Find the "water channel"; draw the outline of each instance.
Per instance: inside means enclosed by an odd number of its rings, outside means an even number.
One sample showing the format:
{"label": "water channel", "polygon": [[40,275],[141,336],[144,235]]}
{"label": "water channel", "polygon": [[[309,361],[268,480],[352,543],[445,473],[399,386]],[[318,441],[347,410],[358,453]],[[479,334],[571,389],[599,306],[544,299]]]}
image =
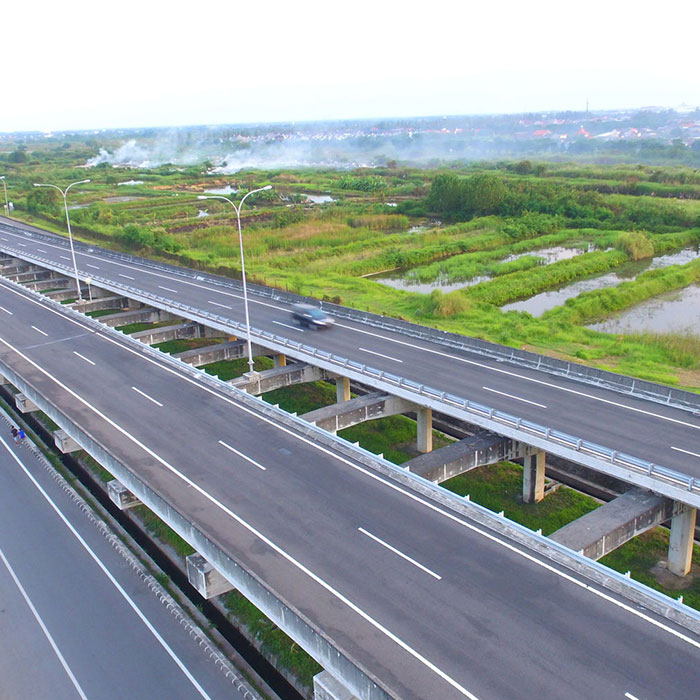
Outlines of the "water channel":
{"label": "water channel", "polygon": [[700,336],[700,285],[694,284],[686,288],[669,292],[647,300],[604,321],[587,326],[592,329],[609,333],[620,334],[648,332],[653,333],[690,333]]}
{"label": "water channel", "polygon": [[[448,273],[442,271],[434,280],[427,282],[421,282],[416,276],[416,269],[401,269],[367,276],[368,279],[372,279],[388,286],[398,289],[426,294],[430,294],[435,288],[445,293],[473,286],[481,282],[488,281],[493,278],[489,275],[480,275],[467,280],[450,283]],[[548,264],[561,260],[572,258],[586,251],[579,248],[567,248],[560,245],[548,248],[509,255],[498,262],[505,263],[530,255],[543,259],[541,264]]]}
{"label": "water channel", "polygon": [[627,263],[615,271],[581,280],[561,287],[543,292],[527,299],[507,304],[501,308],[505,311],[514,310],[527,312],[536,317],[551,309],[564,304],[567,299],[575,297],[584,292],[616,286],[623,282],[635,279],[638,275],[647,270],[685,264],[697,258],[700,252],[697,248],[687,248],[680,251],[660,256],[653,259]]}

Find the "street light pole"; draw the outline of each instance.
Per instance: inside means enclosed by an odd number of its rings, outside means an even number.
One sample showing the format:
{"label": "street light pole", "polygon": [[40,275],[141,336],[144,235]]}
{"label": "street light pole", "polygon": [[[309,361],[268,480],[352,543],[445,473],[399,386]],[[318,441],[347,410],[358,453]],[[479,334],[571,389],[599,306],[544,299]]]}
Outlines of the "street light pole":
{"label": "street light pole", "polygon": [[235,210],[237,217],[241,264],[242,283],[243,289],[245,317],[247,330],[248,362],[250,375],[254,373],[254,364],[252,354],[252,345],[250,327],[248,302],[244,254],[240,213],[242,205],[247,197],[258,192],[271,189],[272,185],[270,185],[250,191],[243,197],[237,207],[234,202],[226,197],[218,195],[204,196],[199,196],[196,198],[200,200],[211,199],[219,199],[228,202]]}
{"label": "street light pole", "polygon": [[87,179],[75,182],[70,184],[63,190],[59,187],[55,185],[43,183],[34,183],[34,187],[50,187],[56,189],[62,194],[63,198],[68,231],[71,254],[75,277],[78,298],[78,302],[82,302],[83,300],[81,292],[77,266],[73,242],[68,209],[67,204],[67,194],[69,189],[75,185],[89,183],[91,179]]}
{"label": "street light pole", "polygon": [[0,178],[3,182],[4,191],[5,197],[5,205],[6,215],[9,219],[9,204],[7,192],[6,181],[6,176],[0,176]]}

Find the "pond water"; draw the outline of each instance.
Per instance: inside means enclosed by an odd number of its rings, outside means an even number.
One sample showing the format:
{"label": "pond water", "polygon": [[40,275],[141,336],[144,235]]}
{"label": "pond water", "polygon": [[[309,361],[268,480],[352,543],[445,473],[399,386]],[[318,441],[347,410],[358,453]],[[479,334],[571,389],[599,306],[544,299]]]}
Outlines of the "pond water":
{"label": "pond water", "polygon": [[115,196],[113,197],[107,197],[103,199],[104,202],[109,203],[120,203],[138,200],[142,198],[137,196]]}
{"label": "pond water", "polygon": [[[403,269],[366,276],[390,287],[419,293],[430,294],[434,289],[438,289],[444,293],[466,288],[491,279],[490,275],[482,275],[466,280],[455,282],[450,282],[446,273],[440,273],[436,279],[429,282],[422,282],[416,279],[414,269]],[[566,248],[557,246],[549,248],[511,255],[505,258],[499,262],[509,262],[528,255],[541,257],[546,265],[556,261],[571,258],[584,252],[583,250],[576,248]]]}
{"label": "pond water", "polygon": [[236,194],[239,191],[230,185],[226,185],[225,187],[213,188],[206,190],[206,193],[224,195]]}
{"label": "pond water", "polygon": [[316,204],[322,204],[329,203],[335,201],[331,196],[327,195],[321,195],[303,194],[309,202]]}
{"label": "pond water", "polygon": [[700,286],[695,284],[683,289],[663,294],[655,298],[647,300],[602,322],[589,325],[590,329],[616,334],[621,334],[642,332],[661,333],[690,332],[696,335],[700,335]]}
{"label": "pond water", "polygon": [[538,316],[551,309],[561,305],[569,298],[577,296],[581,293],[618,285],[623,282],[632,280],[646,270],[663,268],[672,265],[682,265],[698,257],[700,251],[696,248],[688,248],[677,252],[659,256],[651,260],[646,260],[628,263],[620,267],[614,272],[596,276],[538,294],[530,298],[507,304],[501,308],[505,311],[514,310],[527,312],[534,316]]}

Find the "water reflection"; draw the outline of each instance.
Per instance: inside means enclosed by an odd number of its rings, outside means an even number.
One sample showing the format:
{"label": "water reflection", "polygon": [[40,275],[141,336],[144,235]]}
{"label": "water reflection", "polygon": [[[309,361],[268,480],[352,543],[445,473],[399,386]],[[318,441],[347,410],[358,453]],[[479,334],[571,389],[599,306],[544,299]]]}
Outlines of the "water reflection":
{"label": "water reflection", "polygon": [[514,310],[527,312],[534,316],[538,316],[551,309],[564,304],[567,299],[575,297],[584,292],[615,286],[623,282],[632,280],[646,270],[663,268],[672,265],[680,265],[685,264],[697,258],[700,252],[697,248],[688,248],[677,252],[663,255],[653,259],[628,263],[620,267],[614,272],[593,277],[541,293],[530,298],[507,304],[501,308],[505,311]]}
{"label": "water reflection", "polygon": [[663,294],[653,299],[647,300],[605,321],[587,326],[592,329],[609,333],[620,334],[642,332],[663,333],[690,332],[696,335],[700,335],[700,286],[695,284],[686,288]]}
{"label": "water reflection", "polygon": [[224,195],[228,195],[235,194],[239,191],[230,185],[226,185],[225,187],[213,188],[206,190],[206,193]]}
{"label": "water reflection", "polygon": [[329,203],[335,201],[331,196],[327,195],[321,195],[303,194],[308,202],[316,204],[322,204]]}
{"label": "water reflection", "polygon": [[[489,281],[493,277],[489,275],[480,275],[467,280],[450,282],[448,272],[440,272],[433,281],[422,281],[417,278],[420,268],[413,268],[390,271],[366,276],[369,278],[391,287],[419,293],[430,294],[435,288],[445,293],[473,286],[481,282]],[[566,248],[559,245],[554,247],[514,254],[502,259],[498,263],[507,263],[526,256],[532,256],[540,258],[546,264],[574,257],[585,252],[579,248]]]}

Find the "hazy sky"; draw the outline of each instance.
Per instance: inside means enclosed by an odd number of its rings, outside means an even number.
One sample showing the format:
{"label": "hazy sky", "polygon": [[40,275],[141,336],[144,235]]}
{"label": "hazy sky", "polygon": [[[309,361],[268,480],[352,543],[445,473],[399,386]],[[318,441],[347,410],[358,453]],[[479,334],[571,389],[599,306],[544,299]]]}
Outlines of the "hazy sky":
{"label": "hazy sky", "polygon": [[0,15],[4,74],[0,113],[0,131],[81,129],[161,125],[203,124],[511,112],[585,108],[587,98],[592,110],[649,106],[700,105],[700,62],[697,45],[700,2],[672,0],[662,4],[620,1],[472,2],[436,0],[431,2],[329,1],[268,2],[127,0],[105,3],[84,0],[40,1],[32,3],[7,2]]}

